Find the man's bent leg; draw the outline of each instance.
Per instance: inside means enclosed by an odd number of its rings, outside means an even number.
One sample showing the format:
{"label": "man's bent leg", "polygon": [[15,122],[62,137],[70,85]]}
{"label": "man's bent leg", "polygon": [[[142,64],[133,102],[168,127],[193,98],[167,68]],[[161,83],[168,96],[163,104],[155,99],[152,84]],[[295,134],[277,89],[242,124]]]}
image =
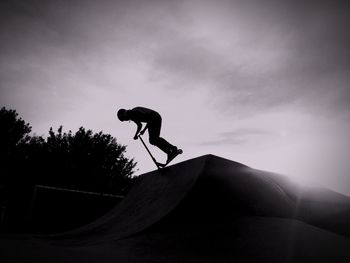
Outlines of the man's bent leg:
{"label": "man's bent leg", "polygon": [[164,152],[168,154],[173,151],[177,149],[178,148],[174,146],[167,141],[163,138],[161,137],[157,137],[159,138],[154,138],[150,139],[150,142],[151,144],[156,146]]}
{"label": "man's bent leg", "polygon": [[148,131],[149,133],[149,143],[156,146],[164,152],[168,154],[174,150],[178,149],[163,138],[161,136],[160,138],[161,122],[161,118],[158,119],[150,124],[149,125]]}

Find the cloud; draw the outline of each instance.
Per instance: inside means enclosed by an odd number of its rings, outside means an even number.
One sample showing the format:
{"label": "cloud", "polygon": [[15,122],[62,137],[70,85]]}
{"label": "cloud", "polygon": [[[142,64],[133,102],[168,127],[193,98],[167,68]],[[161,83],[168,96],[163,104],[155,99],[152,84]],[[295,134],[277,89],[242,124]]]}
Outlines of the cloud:
{"label": "cloud", "polygon": [[209,140],[201,143],[198,145],[203,146],[217,146],[226,145],[224,146],[231,145],[239,145],[247,143],[253,137],[257,137],[264,136],[266,139],[266,136],[270,136],[275,135],[271,132],[263,129],[251,128],[241,128],[226,132],[223,132],[217,135],[217,139],[213,140]]}
{"label": "cloud", "polygon": [[[348,48],[350,44],[350,36],[348,29],[350,21],[348,17],[349,5],[341,1],[265,1],[263,6],[257,1],[249,1],[245,4],[240,1],[217,1],[215,5],[207,0],[207,7],[205,4],[194,11],[189,9],[187,15],[191,16],[191,10],[197,16],[185,30],[175,32],[153,52],[153,70],[159,78],[169,82],[169,88],[209,88],[219,107],[241,114],[256,112],[292,105],[317,114],[349,112],[347,102],[350,97],[349,83],[350,55]],[[208,8],[214,6],[208,17]]]}
{"label": "cloud", "polygon": [[34,79],[42,84],[48,79],[55,81],[51,75],[58,77],[75,75],[74,79],[82,79],[97,86],[118,87],[118,68],[129,67],[138,63],[146,64],[143,68],[149,76],[150,85],[155,81],[166,89],[179,90],[183,93],[187,90],[208,91],[208,104],[219,110],[244,116],[291,105],[318,114],[348,112],[350,95],[348,87],[350,59],[348,48],[350,44],[348,11],[350,6],[344,1],[283,1],[271,0],[262,2],[257,0],[181,1],[101,1],[78,1],[34,1],[2,1],[1,15],[0,70],[2,97],[9,97],[10,93],[8,86],[20,86],[19,82]]}

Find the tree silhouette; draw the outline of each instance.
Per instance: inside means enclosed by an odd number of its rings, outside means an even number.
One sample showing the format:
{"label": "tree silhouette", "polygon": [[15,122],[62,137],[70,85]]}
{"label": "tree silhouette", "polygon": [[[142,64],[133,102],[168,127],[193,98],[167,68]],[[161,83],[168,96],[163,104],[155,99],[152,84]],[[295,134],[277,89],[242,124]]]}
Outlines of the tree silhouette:
{"label": "tree silhouette", "polygon": [[21,230],[18,226],[22,224],[27,212],[35,184],[43,185],[104,193],[119,194],[125,194],[132,185],[132,177],[136,163],[133,159],[125,158],[126,146],[120,144],[111,135],[101,132],[95,133],[82,127],[76,132],[64,132],[61,125],[56,132],[51,127],[47,139],[40,136],[30,136],[31,126],[18,116],[16,111],[2,107],[0,111],[0,165],[1,169],[0,178],[0,206],[4,204],[7,208],[6,216],[10,219],[12,225],[16,225],[17,230]]}
{"label": "tree silhouette", "polygon": [[30,125],[20,118],[15,110],[7,110],[4,106],[0,112],[0,121],[2,129],[0,131],[0,149],[2,169],[8,171],[2,174],[1,183],[12,181],[19,183],[28,182],[38,184],[42,184],[65,187],[84,190],[115,193],[123,190],[134,172],[136,164],[133,159],[129,159],[124,156],[126,150],[126,146],[119,144],[115,138],[108,134],[104,134],[103,132],[95,133],[82,127],[74,134],[70,131],[66,133],[61,125],[56,132],[51,127],[48,136],[45,140],[42,136],[29,136],[31,129]]}
{"label": "tree silhouette", "polygon": [[[67,133],[63,132],[63,128],[61,125],[55,133],[51,127],[46,141],[37,138],[31,142],[34,149],[36,148],[38,153],[42,155],[40,159],[44,160],[41,170],[39,182],[45,184],[84,190],[101,192],[120,193],[126,187],[136,165],[133,158],[130,160],[123,155],[127,147],[117,143],[116,139],[109,134],[95,133],[82,127],[74,134],[70,131]],[[46,176],[50,173],[50,179]]]}
{"label": "tree silhouette", "polygon": [[26,143],[30,138],[29,134],[31,131],[31,126],[22,119],[18,117],[18,113],[14,110],[8,110],[3,106],[0,111],[0,122],[1,126],[0,133],[0,159],[1,167],[0,184],[3,184],[8,178],[10,172],[13,168],[19,157],[19,151],[20,145]]}
{"label": "tree silhouette", "polygon": [[0,165],[1,169],[0,178],[1,194],[0,205],[6,206],[7,210],[6,214],[11,216],[11,224],[22,226],[20,218],[25,217],[26,211],[25,211],[28,206],[32,189],[28,180],[30,175],[26,174],[23,174],[21,169],[23,164],[24,157],[21,150],[23,145],[30,140],[29,134],[31,131],[30,125],[20,118],[15,110],[8,110],[3,106],[0,111],[0,122],[1,126],[0,133]]}

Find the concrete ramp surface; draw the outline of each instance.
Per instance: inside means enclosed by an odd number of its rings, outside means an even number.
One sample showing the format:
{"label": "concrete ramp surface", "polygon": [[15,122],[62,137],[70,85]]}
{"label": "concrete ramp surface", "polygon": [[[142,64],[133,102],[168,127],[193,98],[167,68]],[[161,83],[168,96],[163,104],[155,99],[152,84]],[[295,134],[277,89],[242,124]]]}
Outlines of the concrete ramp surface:
{"label": "concrete ramp surface", "polygon": [[43,236],[0,236],[0,262],[165,262],[346,262],[350,262],[350,198],[326,189],[302,187],[283,176],[254,169],[239,163],[211,155],[206,155],[145,174],[140,176],[130,192],[120,204],[98,220],[75,230],[63,233]]}
{"label": "concrete ramp surface", "polygon": [[145,174],[138,177],[133,187],[121,203],[107,214],[98,220],[90,224],[75,230],[60,234],[46,236],[46,238],[50,238],[54,240],[64,240],[64,242],[72,242],[77,244],[88,243],[94,243],[109,239],[119,239],[136,233],[152,225],[174,209],[192,188],[200,174],[203,172],[207,157],[205,156],[191,160],[191,162],[184,162],[172,167],[168,167]]}

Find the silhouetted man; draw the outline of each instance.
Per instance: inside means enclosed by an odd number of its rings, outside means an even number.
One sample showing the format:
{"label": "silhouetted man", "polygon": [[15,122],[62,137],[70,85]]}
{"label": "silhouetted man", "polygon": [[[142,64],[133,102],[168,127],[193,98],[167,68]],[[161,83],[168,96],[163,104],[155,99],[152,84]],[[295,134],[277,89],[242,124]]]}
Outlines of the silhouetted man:
{"label": "silhouetted man", "polygon": [[[147,128],[149,135],[149,143],[156,146],[168,155],[168,161],[175,157],[178,153],[176,152],[178,151],[177,147],[172,145],[163,138],[160,135],[162,119],[159,113],[153,110],[143,107],[136,107],[130,110],[122,109],[118,110],[117,115],[120,121],[132,121],[136,123],[137,127],[136,134],[135,132],[134,140],[137,140],[139,135],[143,135]],[[142,126],[142,122],[147,124],[141,132]]]}

